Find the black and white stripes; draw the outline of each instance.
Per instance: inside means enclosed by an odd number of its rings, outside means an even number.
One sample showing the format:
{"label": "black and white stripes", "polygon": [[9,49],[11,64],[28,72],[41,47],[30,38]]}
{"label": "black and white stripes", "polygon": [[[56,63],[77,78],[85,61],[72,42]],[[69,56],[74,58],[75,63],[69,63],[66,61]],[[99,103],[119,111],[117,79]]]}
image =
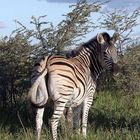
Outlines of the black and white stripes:
{"label": "black and white stripes", "polygon": [[[117,53],[114,44],[116,41],[116,33],[111,38],[108,33],[101,33],[78,48],[80,49],[75,50],[74,57],[67,59],[65,57],[54,55],[45,57],[35,65],[35,69],[40,75],[32,73],[35,80],[33,81],[29,96],[32,103],[38,106],[36,118],[36,124],[38,139],[40,138],[40,133],[42,124],[42,120],[44,109],[43,104],[45,105],[47,101],[48,97],[52,99],[54,103],[54,110],[53,115],[51,119],[51,124],[52,134],[53,140],[56,140],[57,136],[57,129],[58,123],[63,112],[66,107],[71,107],[74,113],[80,105],[81,109],[82,115],[81,127],[82,133],[85,137],[86,135],[87,124],[88,114],[89,110],[92,103],[93,97],[96,87],[96,81],[101,71],[105,68],[112,72],[115,72],[114,63],[117,63]],[[75,125],[75,122],[78,122],[78,115],[74,115],[73,119]],[[41,82],[39,84],[35,81],[42,78]],[[43,77],[44,72],[47,75]],[[46,86],[44,79],[46,77]],[[47,73],[45,69],[47,69]]]}

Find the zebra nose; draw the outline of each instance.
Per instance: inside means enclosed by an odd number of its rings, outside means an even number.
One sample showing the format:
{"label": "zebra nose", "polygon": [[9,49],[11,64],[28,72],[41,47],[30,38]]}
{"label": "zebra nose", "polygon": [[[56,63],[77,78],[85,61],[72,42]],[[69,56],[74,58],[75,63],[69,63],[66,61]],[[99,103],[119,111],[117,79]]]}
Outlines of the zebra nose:
{"label": "zebra nose", "polygon": [[119,70],[120,70],[119,66],[115,63],[113,63],[112,71],[114,76],[118,76],[119,74]]}

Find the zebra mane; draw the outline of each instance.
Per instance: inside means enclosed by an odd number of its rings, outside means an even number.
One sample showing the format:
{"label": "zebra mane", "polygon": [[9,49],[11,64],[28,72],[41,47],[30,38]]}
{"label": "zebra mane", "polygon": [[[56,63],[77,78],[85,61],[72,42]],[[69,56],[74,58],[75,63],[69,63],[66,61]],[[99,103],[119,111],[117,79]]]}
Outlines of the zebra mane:
{"label": "zebra mane", "polygon": [[70,51],[66,53],[66,57],[68,58],[72,58],[78,55],[81,51],[81,49],[82,51],[84,47],[90,42],[96,39],[96,37],[93,38],[86,42],[82,44],[80,45],[82,46],[77,47]]}
{"label": "zebra mane", "polygon": [[78,55],[79,52],[81,48],[81,46],[79,47],[74,48],[76,49],[70,50],[70,51],[66,53],[66,58],[72,58]]}
{"label": "zebra mane", "polygon": [[[94,37],[81,45],[82,46],[77,47],[74,49],[66,53],[66,57],[68,58],[72,58],[78,55],[81,51],[82,50],[84,50],[82,49],[88,46],[94,42],[95,44],[95,41],[98,45],[99,44],[97,40],[97,36]],[[103,32],[102,35],[106,43],[110,44],[111,37],[110,36],[107,32]]]}

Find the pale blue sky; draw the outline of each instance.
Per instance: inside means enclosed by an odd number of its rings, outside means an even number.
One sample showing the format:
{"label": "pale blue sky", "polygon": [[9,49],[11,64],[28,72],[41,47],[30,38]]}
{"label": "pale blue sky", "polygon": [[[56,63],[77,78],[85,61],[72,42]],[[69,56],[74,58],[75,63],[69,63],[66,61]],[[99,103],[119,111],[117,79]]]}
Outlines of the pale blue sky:
{"label": "pale blue sky", "polygon": [[33,16],[37,17],[39,16],[46,15],[48,16],[48,20],[53,22],[54,24],[59,22],[62,18],[62,14],[68,12],[69,8],[68,9],[69,4],[67,3],[52,3],[44,1],[34,0],[1,0],[0,7],[0,36],[8,35],[10,34],[12,30],[16,29],[17,25],[14,21],[15,19],[19,21],[25,25],[30,26],[31,17]]}
{"label": "pale blue sky", "polygon": [[[12,31],[18,27],[18,26],[14,21],[14,20],[18,20],[19,21],[25,25],[29,27],[32,26],[29,24],[31,20],[32,15],[33,16],[38,17],[38,16],[47,15],[48,17],[48,21],[50,21],[54,23],[55,25],[61,21],[64,17],[63,18],[62,14],[66,14],[70,9],[68,8],[71,3],[77,1],[75,0],[21,0],[1,0],[0,7],[0,37],[7,35],[9,36]],[[140,0],[112,0],[111,2],[107,4],[104,8],[110,9],[117,8],[126,8],[130,10],[140,6]],[[134,34],[138,35],[139,33],[140,35],[140,26],[138,26],[135,30]],[[94,20],[98,17],[96,16],[95,16]],[[93,0],[88,0],[91,1],[95,1]],[[139,21],[140,23],[140,19],[139,17]]]}

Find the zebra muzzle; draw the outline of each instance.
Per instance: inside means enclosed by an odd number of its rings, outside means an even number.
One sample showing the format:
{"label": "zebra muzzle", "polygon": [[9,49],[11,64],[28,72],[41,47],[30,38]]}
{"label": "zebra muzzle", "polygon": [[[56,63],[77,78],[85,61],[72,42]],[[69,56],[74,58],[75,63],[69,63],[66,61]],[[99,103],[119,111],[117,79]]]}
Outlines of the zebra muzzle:
{"label": "zebra muzzle", "polygon": [[118,76],[119,74],[119,70],[120,70],[119,66],[115,63],[113,63],[112,72],[114,76]]}

